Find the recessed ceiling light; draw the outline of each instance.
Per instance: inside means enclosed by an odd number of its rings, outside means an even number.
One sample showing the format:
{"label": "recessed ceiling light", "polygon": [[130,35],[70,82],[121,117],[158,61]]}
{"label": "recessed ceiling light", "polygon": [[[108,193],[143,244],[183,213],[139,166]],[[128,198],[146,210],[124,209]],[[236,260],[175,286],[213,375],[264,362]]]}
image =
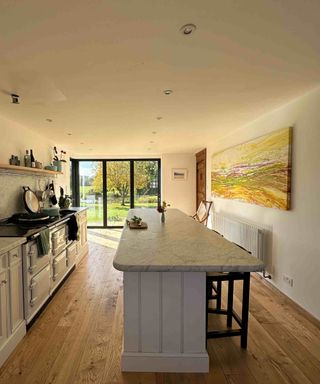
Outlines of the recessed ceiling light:
{"label": "recessed ceiling light", "polygon": [[85,144],[83,143],[85,142],[80,142],[81,145]]}
{"label": "recessed ceiling light", "polygon": [[165,95],[170,95],[174,92],[172,90],[168,89],[163,91]]}
{"label": "recessed ceiling light", "polygon": [[153,144],[155,142],[153,141],[149,141],[150,144]]}
{"label": "recessed ceiling light", "polygon": [[54,121],[53,120],[49,118],[47,118],[46,121],[50,123]]}
{"label": "recessed ceiling light", "polygon": [[71,133],[67,133],[68,136],[71,136],[73,134]]}
{"label": "recessed ceiling light", "polygon": [[157,134],[157,131],[152,131],[152,134]]}
{"label": "recessed ceiling light", "polygon": [[[164,118],[160,116],[159,116],[155,119],[160,120]],[[172,91],[171,90],[171,92],[172,92]]]}
{"label": "recessed ceiling light", "polygon": [[191,35],[196,29],[196,25],[195,25],[191,23],[183,25],[180,29],[180,32],[184,35]]}

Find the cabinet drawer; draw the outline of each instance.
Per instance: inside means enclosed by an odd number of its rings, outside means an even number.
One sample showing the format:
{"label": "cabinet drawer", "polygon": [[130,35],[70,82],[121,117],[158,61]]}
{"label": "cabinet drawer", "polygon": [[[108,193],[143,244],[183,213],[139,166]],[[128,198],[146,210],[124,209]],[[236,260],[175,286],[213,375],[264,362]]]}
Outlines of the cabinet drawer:
{"label": "cabinet drawer", "polygon": [[9,265],[16,264],[14,263],[18,262],[22,261],[22,256],[21,247],[18,247],[14,249],[9,251]]}

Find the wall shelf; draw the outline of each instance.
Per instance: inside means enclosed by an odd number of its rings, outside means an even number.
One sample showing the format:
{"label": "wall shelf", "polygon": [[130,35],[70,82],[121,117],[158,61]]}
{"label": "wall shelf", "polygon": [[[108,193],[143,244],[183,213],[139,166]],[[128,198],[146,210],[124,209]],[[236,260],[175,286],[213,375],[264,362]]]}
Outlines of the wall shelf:
{"label": "wall shelf", "polygon": [[31,167],[18,166],[6,164],[0,164],[0,171],[3,170],[3,171],[12,172],[32,174],[41,175],[52,175],[52,176],[56,175],[60,175],[64,174],[62,172],[46,170],[47,169],[29,168]]}

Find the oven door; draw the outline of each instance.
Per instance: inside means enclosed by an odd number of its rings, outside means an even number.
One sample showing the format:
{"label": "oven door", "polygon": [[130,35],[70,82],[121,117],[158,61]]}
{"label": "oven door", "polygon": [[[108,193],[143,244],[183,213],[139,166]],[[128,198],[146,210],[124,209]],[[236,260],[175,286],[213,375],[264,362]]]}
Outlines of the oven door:
{"label": "oven door", "polygon": [[45,255],[40,257],[38,255],[37,243],[34,239],[33,241],[30,241],[23,246],[23,250],[25,267],[27,274],[31,277],[35,275],[40,271],[46,266],[49,264],[50,258],[50,254]]}
{"label": "oven door", "polygon": [[77,246],[76,242],[73,242],[67,249],[67,265],[68,269],[72,267],[76,263],[77,251]]}
{"label": "oven door", "polygon": [[30,280],[28,296],[27,309],[27,322],[31,320],[32,318],[37,312],[48,298],[50,293],[50,267],[49,265],[46,267],[37,274],[33,276]]}
{"label": "oven door", "polygon": [[54,282],[55,285],[57,283],[61,280],[67,269],[66,252],[67,251],[64,251],[58,256],[53,259],[53,264],[52,262],[53,268],[53,273],[52,278]]}

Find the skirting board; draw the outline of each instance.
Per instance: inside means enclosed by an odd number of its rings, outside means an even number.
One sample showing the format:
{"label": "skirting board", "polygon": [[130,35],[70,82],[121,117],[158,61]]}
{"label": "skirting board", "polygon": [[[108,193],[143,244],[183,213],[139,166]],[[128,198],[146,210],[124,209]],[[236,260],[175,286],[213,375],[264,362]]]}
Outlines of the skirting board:
{"label": "skirting board", "polygon": [[0,348],[0,368],[6,360],[10,355],[24,336],[26,333],[26,325],[24,320],[18,327],[15,331],[8,339],[4,345]]}
{"label": "skirting board", "polygon": [[123,372],[169,372],[184,373],[200,372],[205,373],[209,372],[209,357],[207,353],[195,354],[175,354],[153,353],[137,353],[123,352],[121,363]]}

